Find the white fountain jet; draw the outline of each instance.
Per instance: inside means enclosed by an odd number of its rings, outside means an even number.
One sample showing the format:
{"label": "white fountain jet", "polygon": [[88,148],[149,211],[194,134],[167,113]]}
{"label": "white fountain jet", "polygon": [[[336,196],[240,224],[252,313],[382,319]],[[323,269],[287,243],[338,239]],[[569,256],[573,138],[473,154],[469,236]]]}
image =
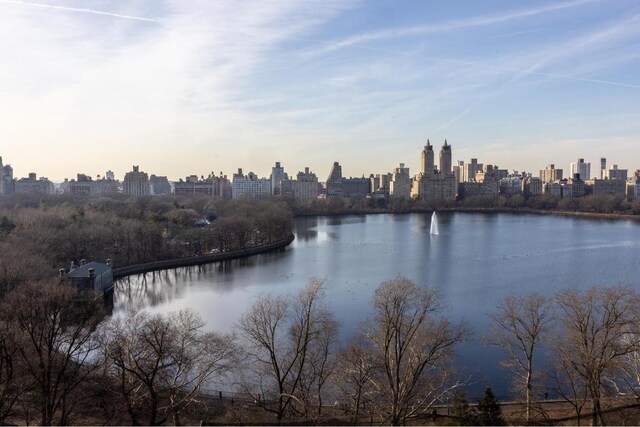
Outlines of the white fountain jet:
{"label": "white fountain jet", "polygon": [[438,221],[437,218],[436,212],[434,211],[431,218],[430,233],[430,234],[435,235],[439,235]]}

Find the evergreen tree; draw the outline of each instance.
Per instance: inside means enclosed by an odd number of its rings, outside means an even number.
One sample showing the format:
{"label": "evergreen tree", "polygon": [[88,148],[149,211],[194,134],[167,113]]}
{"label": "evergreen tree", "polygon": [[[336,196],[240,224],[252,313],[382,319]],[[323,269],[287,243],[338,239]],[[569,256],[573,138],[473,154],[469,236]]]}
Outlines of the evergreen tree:
{"label": "evergreen tree", "polygon": [[475,425],[479,423],[474,409],[470,407],[469,403],[464,393],[459,391],[454,394],[453,401],[449,412],[452,419],[453,425]]}
{"label": "evergreen tree", "polygon": [[478,421],[480,425],[505,425],[505,422],[502,416],[501,408],[500,404],[494,395],[490,387],[487,387],[483,396],[479,401],[477,406],[478,416]]}

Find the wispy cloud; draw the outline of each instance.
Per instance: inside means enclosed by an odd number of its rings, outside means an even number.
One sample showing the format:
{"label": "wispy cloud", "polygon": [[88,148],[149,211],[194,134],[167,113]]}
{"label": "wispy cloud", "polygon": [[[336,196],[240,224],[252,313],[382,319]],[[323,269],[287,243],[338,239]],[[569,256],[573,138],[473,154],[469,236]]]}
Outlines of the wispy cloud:
{"label": "wispy cloud", "polygon": [[[489,66],[485,64],[468,62],[476,66],[493,68],[497,73],[503,74],[505,71],[513,73],[509,79],[483,94],[444,123],[436,130],[442,130],[450,127],[479,106],[501,94],[511,85],[527,76],[531,75],[544,77],[622,87],[640,90],[639,84],[600,79],[581,76],[539,71],[542,67],[551,65],[555,62],[565,62],[572,61],[576,57],[591,51],[608,48],[612,42],[624,41],[640,34],[640,13],[627,18],[594,32],[590,31],[586,34],[524,56],[525,60],[529,58],[535,58],[535,62],[526,68],[512,68],[504,64]],[[596,57],[595,62],[600,62]]]}
{"label": "wispy cloud", "polygon": [[[396,161],[417,162],[416,149],[424,137],[454,139],[457,153],[496,148],[477,141],[503,138],[530,141],[547,135],[530,117],[534,114],[539,123],[587,112],[603,121],[574,121],[563,128],[563,138],[577,137],[570,128],[584,129],[583,134],[603,136],[602,127],[619,138],[637,131],[625,124],[634,120],[619,117],[621,110],[637,117],[640,82],[634,70],[640,58],[640,24],[634,0],[625,0],[575,9],[598,0],[534,3],[526,9],[418,26],[402,26],[417,19],[410,10],[397,10],[398,29],[375,27],[386,19],[373,19],[362,33],[324,46],[316,42],[342,33],[359,12],[374,15],[381,11],[364,3],[328,0],[301,3],[297,0],[260,1],[154,0],[111,2],[0,0],[0,91],[2,95],[0,141],[12,141],[0,150],[12,163],[59,179],[74,172],[103,173],[106,168],[124,173],[123,152],[147,171],[178,177],[213,169],[228,171],[244,165],[261,174],[277,159],[290,168],[309,166],[322,176],[333,160],[342,160],[350,174],[384,172]],[[77,146],[94,146],[95,157],[78,171]],[[304,52],[321,46],[326,53],[357,45],[358,51],[345,49],[334,55],[304,56]],[[443,11],[442,16],[457,16],[459,6]],[[515,37],[530,31],[541,31],[541,37]],[[491,126],[493,121],[505,123],[509,134],[499,126]],[[488,0],[477,8],[492,7],[497,3]],[[364,146],[372,155],[364,159],[360,154]],[[432,32],[432,37],[403,37]],[[455,28],[464,30],[450,37]]]}
{"label": "wispy cloud", "polygon": [[11,4],[23,6],[41,8],[58,10],[71,12],[86,13],[113,17],[118,18],[150,22],[157,22],[157,19],[144,17],[127,15],[92,9],[68,7],[64,6],[30,2],[15,0],[0,0],[0,3]]}
{"label": "wispy cloud", "polygon": [[543,28],[539,28],[527,30],[512,32],[501,34],[491,37],[490,37],[486,40],[496,40],[511,37],[528,34],[544,32],[544,31],[548,31],[552,28],[550,27],[545,27]]}
{"label": "wispy cloud", "polygon": [[497,14],[493,14],[480,16],[434,24],[401,28],[397,28],[364,33],[349,37],[345,39],[328,43],[326,46],[308,53],[310,55],[319,55],[324,54],[363,43],[376,40],[451,31],[464,28],[490,25],[507,22],[516,19],[538,15],[559,10],[577,7],[590,3],[598,2],[603,0],[575,0],[570,2],[554,3],[541,7]]}

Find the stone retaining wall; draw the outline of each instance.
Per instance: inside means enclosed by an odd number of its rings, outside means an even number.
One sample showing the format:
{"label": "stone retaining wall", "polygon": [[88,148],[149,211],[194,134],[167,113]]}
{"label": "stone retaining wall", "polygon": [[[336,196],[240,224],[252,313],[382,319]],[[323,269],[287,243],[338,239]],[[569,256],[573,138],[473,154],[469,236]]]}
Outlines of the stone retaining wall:
{"label": "stone retaining wall", "polygon": [[183,267],[205,264],[214,262],[223,261],[255,255],[286,247],[294,240],[294,236],[291,232],[286,238],[279,241],[268,244],[223,253],[206,255],[151,262],[123,267],[113,269],[113,278],[116,279],[136,274],[140,274],[153,271]]}

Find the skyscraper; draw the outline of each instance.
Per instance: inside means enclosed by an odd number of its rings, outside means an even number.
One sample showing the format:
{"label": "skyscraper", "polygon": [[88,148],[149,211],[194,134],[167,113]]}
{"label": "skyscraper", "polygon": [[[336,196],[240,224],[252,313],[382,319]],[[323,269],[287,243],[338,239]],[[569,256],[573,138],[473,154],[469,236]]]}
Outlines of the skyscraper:
{"label": "skyscraper", "polygon": [[478,162],[476,158],[472,158],[469,163],[463,165],[462,170],[461,182],[471,182],[475,181],[475,177],[477,172],[483,170],[483,164]]}
{"label": "skyscraper", "polygon": [[13,178],[13,168],[9,165],[3,165],[2,161],[2,157],[0,157],[0,195],[9,195],[14,193],[15,189],[15,182]]}
{"label": "skyscraper", "polygon": [[427,142],[421,154],[421,172],[424,174],[432,174],[434,171],[434,155],[433,148],[428,139]]}
{"label": "skyscraper", "polygon": [[571,173],[571,177],[575,177],[575,173],[580,175],[580,179],[585,180],[589,180],[591,175],[590,172],[590,163],[585,163],[583,158],[581,158],[575,163],[571,163],[570,166]]}
{"label": "skyscraper", "polygon": [[137,196],[150,194],[150,188],[148,174],[144,172],[139,171],[139,166],[133,166],[133,171],[126,173],[124,178],[123,185],[123,190],[124,194],[132,195]]}
{"label": "skyscraper", "polygon": [[390,185],[390,196],[394,197],[409,198],[411,191],[411,179],[408,166],[406,168],[404,163],[400,163],[398,167],[395,168],[392,175],[392,179]]}
{"label": "skyscraper", "polygon": [[329,175],[326,182],[327,197],[342,197],[342,171],[341,166],[338,162],[334,162]]}
{"label": "skyscraper", "polygon": [[555,164],[549,164],[544,170],[542,169],[540,170],[539,175],[543,183],[559,181],[563,179],[563,170],[555,168]]}
{"label": "skyscraper", "polygon": [[439,169],[440,173],[450,174],[452,171],[452,159],[451,146],[447,144],[446,138],[444,144],[441,148],[439,159],[440,167]]}
{"label": "skyscraper", "polygon": [[284,168],[282,167],[280,162],[276,162],[275,166],[272,168],[271,181],[271,194],[277,195],[280,194],[280,186],[282,182],[285,178]]}
{"label": "skyscraper", "polygon": [[[434,171],[432,167],[432,173],[419,172],[412,180],[411,197],[418,198],[430,202],[440,202],[446,200],[454,200],[457,193],[458,185],[455,175],[452,172],[452,156],[451,147],[446,140],[440,151],[440,170]],[[428,145],[423,151],[422,159],[428,159]],[[423,165],[425,165],[426,161],[423,161]]]}

